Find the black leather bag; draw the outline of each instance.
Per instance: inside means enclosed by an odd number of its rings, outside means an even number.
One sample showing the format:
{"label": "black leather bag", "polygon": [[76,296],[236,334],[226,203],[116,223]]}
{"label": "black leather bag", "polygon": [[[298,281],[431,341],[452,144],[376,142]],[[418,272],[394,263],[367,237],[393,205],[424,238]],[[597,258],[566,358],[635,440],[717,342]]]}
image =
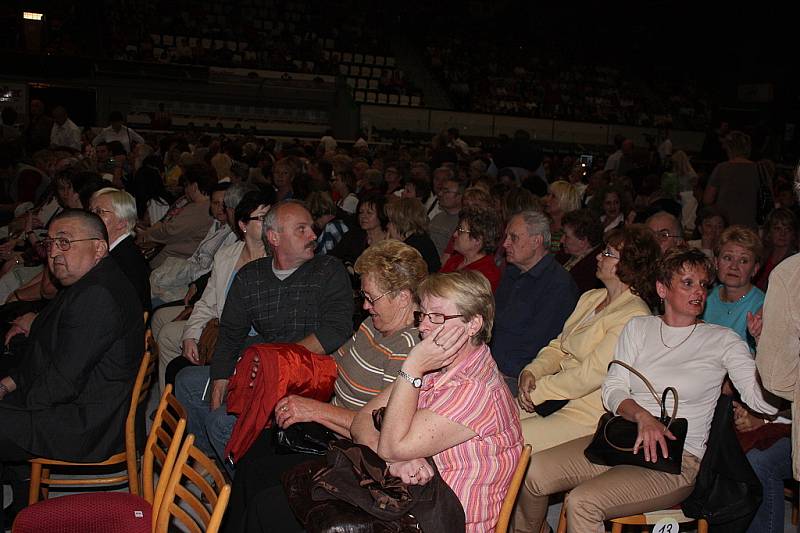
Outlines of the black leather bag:
{"label": "black leather bag", "polygon": [[[584,453],[587,459],[593,463],[607,466],[632,465],[673,474],[680,474],[681,470],[683,449],[689,422],[683,418],[676,418],[678,406],[678,393],[674,387],[668,387],[663,391],[660,400],[652,384],[641,373],[622,361],[614,360],[608,365],[617,364],[623,366],[642,380],[660,405],[661,411],[659,420],[677,438],[673,440],[667,439],[668,457],[664,458],[659,446],[656,462],[645,462],[644,451],[640,448],[637,454],[632,453],[638,433],[638,424],[626,420],[622,417],[606,413],[600,418],[594,437]],[[667,417],[665,401],[668,393],[672,393],[674,400],[672,415]]]}
{"label": "black leather bag", "polygon": [[341,437],[321,424],[314,422],[298,422],[284,429],[280,429],[275,433],[276,445],[276,451],[283,454],[300,453],[310,455],[324,455],[328,452],[329,443]]}
{"label": "black leather bag", "polygon": [[534,410],[539,416],[546,417],[556,412],[566,405],[570,400],[549,400],[534,406]]}

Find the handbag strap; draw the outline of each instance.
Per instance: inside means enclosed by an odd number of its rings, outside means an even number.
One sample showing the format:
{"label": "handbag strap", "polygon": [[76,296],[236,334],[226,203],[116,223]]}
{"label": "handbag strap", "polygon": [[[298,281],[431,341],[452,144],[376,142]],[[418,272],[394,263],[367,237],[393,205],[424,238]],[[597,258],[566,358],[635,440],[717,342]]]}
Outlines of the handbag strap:
{"label": "handbag strap", "polygon": [[666,426],[667,430],[677,415],[678,403],[678,391],[673,387],[668,387],[664,389],[660,399],[650,381],[640,372],[628,364],[620,360],[614,359],[609,363],[608,368],[613,364],[617,364],[623,367],[641,379],[647,387],[655,400],[660,406],[661,413],[660,418],[662,422],[666,419],[666,394],[671,391],[674,400],[672,413]]}

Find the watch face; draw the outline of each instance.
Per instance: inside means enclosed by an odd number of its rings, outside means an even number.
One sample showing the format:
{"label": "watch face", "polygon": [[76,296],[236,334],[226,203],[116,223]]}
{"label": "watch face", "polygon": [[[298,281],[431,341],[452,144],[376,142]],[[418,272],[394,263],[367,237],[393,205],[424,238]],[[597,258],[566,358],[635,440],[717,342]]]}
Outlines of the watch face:
{"label": "watch face", "polygon": [[422,383],[422,379],[420,378],[414,378],[412,384],[415,388],[421,388]]}

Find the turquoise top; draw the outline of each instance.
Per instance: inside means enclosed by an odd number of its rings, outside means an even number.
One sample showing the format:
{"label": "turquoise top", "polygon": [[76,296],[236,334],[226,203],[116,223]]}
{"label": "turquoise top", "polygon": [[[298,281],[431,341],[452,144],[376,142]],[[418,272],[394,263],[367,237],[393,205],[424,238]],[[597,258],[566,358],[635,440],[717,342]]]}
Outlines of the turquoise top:
{"label": "turquoise top", "polygon": [[763,305],[765,294],[754,285],[746,295],[735,302],[723,302],[719,295],[722,285],[717,284],[710,292],[707,298],[706,307],[702,319],[707,322],[731,328],[750,345],[751,352],[755,352],[755,340],[747,331],[747,312],[756,313]]}

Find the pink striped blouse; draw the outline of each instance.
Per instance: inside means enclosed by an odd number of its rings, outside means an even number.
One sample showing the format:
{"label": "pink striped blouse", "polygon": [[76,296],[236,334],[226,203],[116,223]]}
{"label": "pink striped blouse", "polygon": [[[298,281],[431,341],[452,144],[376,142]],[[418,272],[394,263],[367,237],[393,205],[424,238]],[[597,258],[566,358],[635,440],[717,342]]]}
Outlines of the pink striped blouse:
{"label": "pink striped blouse", "polygon": [[432,373],[425,376],[418,403],[419,409],[426,409],[472,429],[478,436],[456,446],[441,452],[433,457],[442,477],[461,501],[466,517],[466,532],[493,531],[520,453],[523,440],[517,407],[495,364],[488,347],[483,345],[457,364],[456,370],[447,381],[442,380],[443,373]]}

